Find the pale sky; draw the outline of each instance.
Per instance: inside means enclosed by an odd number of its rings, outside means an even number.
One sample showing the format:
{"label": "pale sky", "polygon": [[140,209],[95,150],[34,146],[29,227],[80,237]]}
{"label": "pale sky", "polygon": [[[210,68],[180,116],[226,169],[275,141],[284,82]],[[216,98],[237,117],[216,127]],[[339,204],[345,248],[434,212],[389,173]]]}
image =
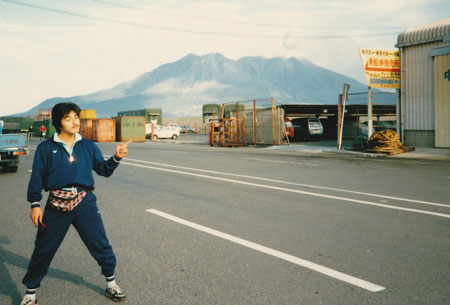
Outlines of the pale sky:
{"label": "pale sky", "polygon": [[273,0],[68,0],[0,0],[0,116],[26,111],[48,98],[82,95],[106,89],[150,71],[165,63],[176,61],[190,53],[201,55],[209,53],[221,53],[226,57],[235,60],[245,56],[282,57],[305,58],[315,64],[365,82],[357,48],[395,49],[398,34],[407,29],[429,23],[450,16],[450,2],[446,0]]}

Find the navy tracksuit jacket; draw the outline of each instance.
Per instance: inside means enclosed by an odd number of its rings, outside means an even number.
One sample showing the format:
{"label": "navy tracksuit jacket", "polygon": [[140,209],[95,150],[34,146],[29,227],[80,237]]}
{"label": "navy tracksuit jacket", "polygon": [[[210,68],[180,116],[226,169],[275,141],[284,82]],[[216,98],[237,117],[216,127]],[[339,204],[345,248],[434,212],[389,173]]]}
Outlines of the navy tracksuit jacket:
{"label": "navy tracksuit jacket", "polygon": [[[30,261],[27,272],[23,280],[23,284],[30,289],[39,287],[41,281],[45,275],[54,256],[71,224],[73,225],[91,254],[97,261],[101,268],[102,274],[106,276],[113,276],[116,263],[115,257],[106,235],[101,217],[97,207],[96,196],[89,190],[86,196],[72,211],[64,213],[52,209],[49,205],[48,198],[42,221],[46,224],[46,231],[38,230],[35,243],[35,248]],[[46,191],[59,190],[74,186],[90,188],[94,186],[93,171],[102,176],[110,177],[119,163],[112,157],[107,160],[104,159],[100,150],[92,141],[82,138],[78,133],[72,150],[63,144],[55,133],[55,138],[42,142],[36,149],[27,195],[28,200],[34,207],[42,198],[42,188]]]}

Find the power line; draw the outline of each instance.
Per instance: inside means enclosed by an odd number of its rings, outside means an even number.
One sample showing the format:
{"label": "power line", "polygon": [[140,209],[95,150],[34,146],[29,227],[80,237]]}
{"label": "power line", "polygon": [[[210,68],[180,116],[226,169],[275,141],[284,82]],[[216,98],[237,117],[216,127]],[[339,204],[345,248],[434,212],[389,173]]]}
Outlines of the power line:
{"label": "power line", "polygon": [[176,13],[167,12],[145,8],[121,4],[107,1],[99,0],[92,0],[90,1],[109,5],[124,8],[135,10],[143,10],[151,12],[156,14],[167,15],[186,18],[192,19],[199,20],[222,23],[233,23],[245,25],[261,26],[268,27],[285,28],[290,29],[294,28],[303,29],[315,29],[322,30],[326,29],[351,30],[369,30],[392,29],[406,29],[411,27],[403,26],[382,26],[376,27],[372,26],[366,27],[358,27],[336,26],[322,26],[300,25],[285,25],[265,23],[253,23],[241,21],[233,20],[216,19],[205,17],[201,17],[182,14]]}
{"label": "power line", "polygon": [[[220,32],[196,31],[177,28],[158,26],[136,23],[126,22],[119,20],[107,18],[95,17],[78,13],[31,4],[13,0],[0,0],[1,1],[32,8],[70,16],[99,21],[117,24],[150,29],[174,32],[197,34],[213,36],[224,36],[229,37],[250,38],[273,39],[279,39],[283,37],[277,35],[259,35],[243,34]],[[306,35],[304,36],[290,35],[289,38],[296,39],[334,39],[345,38],[360,37],[383,36],[399,35],[398,31],[389,33],[365,34],[343,35]]]}

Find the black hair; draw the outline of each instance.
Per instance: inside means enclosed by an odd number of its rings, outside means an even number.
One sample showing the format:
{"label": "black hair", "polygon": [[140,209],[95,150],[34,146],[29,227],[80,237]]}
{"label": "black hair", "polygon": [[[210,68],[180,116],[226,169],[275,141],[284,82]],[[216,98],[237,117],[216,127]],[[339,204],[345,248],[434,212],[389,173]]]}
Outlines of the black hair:
{"label": "black hair", "polygon": [[74,111],[79,117],[81,110],[78,105],[77,105],[73,103],[57,103],[52,109],[52,123],[56,129],[58,133],[60,133],[62,128],[62,124],[61,123],[62,119],[72,111]]}

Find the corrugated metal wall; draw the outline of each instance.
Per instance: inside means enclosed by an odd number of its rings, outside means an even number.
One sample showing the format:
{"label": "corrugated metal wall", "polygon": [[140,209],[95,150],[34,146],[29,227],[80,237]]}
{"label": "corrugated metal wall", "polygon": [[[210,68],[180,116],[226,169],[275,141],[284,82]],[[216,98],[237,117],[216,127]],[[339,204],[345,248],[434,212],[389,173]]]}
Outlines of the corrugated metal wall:
{"label": "corrugated metal wall", "polygon": [[432,49],[443,46],[443,43],[438,42],[436,43],[424,44],[405,47],[402,60],[404,61],[404,69],[402,77],[404,78],[402,87],[403,87],[402,97],[404,100],[404,114],[405,130],[434,130],[434,99],[433,94],[434,88],[433,77],[434,73],[433,68],[433,59],[430,55]]}
{"label": "corrugated metal wall", "polygon": [[398,47],[404,47],[413,45],[430,43],[436,41],[442,41],[445,36],[449,35],[450,31],[450,17],[446,17],[437,21],[427,24],[402,32],[398,37]]}

